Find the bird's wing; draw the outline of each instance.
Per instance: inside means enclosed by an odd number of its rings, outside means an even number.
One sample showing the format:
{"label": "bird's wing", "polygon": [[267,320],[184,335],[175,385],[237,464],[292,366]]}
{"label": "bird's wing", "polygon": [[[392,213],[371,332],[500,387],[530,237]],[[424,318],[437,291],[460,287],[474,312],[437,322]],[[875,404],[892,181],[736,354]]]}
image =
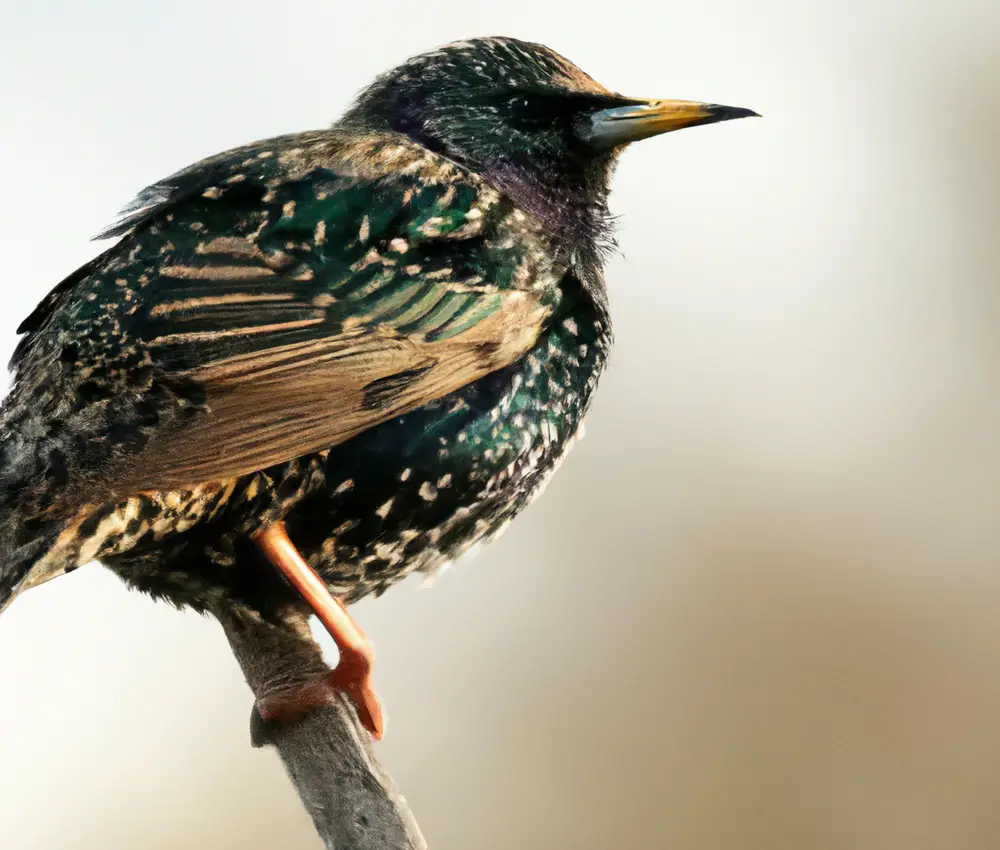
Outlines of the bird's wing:
{"label": "bird's wing", "polygon": [[62,419],[85,421],[93,436],[80,478],[111,492],[180,487],[237,476],[335,445],[371,427],[437,399],[521,357],[535,343],[557,292],[557,270],[546,260],[530,221],[494,190],[455,165],[421,148],[387,137],[358,137],[332,131],[259,143],[207,162],[145,192],[114,235],[125,234],[118,245],[55,290],[21,328],[28,333],[13,361],[17,379],[60,365],[63,395],[81,399]]}

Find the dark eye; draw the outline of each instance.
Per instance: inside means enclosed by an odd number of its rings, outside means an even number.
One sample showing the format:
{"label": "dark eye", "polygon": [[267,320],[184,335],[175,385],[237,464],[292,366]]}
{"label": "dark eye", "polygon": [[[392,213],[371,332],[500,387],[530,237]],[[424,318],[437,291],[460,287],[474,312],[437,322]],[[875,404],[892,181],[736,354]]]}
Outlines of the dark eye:
{"label": "dark eye", "polygon": [[562,112],[561,104],[559,99],[536,93],[522,94],[518,93],[505,97],[503,111],[507,113],[507,120],[511,121],[515,126],[525,126],[530,128],[550,126]]}

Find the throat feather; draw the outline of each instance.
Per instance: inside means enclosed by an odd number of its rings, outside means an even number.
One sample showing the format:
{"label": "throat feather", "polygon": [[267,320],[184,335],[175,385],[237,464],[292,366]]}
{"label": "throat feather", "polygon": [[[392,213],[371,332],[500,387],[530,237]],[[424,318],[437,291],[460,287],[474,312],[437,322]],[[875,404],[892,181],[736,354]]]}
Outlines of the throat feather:
{"label": "throat feather", "polygon": [[581,252],[606,256],[617,248],[613,230],[614,220],[606,205],[605,189],[571,185],[576,181],[562,180],[558,174],[540,175],[529,169],[506,161],[490,166],[484,173],[485,179],[512,200],[515,205],[539,219],[545,226],[560,248],[571,254]]}

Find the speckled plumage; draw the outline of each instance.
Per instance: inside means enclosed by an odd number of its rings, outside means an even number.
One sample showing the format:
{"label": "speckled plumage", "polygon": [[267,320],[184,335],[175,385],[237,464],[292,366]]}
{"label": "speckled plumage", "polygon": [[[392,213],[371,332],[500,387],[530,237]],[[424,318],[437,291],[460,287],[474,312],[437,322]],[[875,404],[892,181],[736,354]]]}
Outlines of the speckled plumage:
{"label": "speckled plumage", "polygon": [[386,588],[410,572],[436,570],[477,542],[495,536],[539,491],[578,435],[612,338],[600,258],[610,238],[605,196],[621,144],[596,146],[582,124],[592,115],[641,103],[609,92],[549,49],[508,39],[477,39],[417,57],[375,81],[335,128],[265,140],[205,160],[144,191],[107,234],[122,240],[61,283],[20,327],[23,337],[11,363],[15,379],[0,422],[0,609],[23,589],[97,558],[134,586],[181,605],[216,611],[242,606],[264,611],[293,597],[289,588],[250,545],[251,534],[282,520],[299,550],[338,596],[351,600]]}

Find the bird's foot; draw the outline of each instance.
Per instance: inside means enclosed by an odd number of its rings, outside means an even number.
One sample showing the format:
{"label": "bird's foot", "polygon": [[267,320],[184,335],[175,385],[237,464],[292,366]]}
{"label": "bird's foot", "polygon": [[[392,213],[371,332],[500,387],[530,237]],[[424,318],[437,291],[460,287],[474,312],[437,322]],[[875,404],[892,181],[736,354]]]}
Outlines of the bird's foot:
{"label": "bird's foot", "polygon": [[342,652],[340,662],[336,668],[314,678],[289,685],[285,685],[258,697],[255,704],[257,714],[264,725],[289,725],[299,721],[318,708],[335,703],[339,691],[345,693],[354,703],[360,722],[376,740],[380,740],[383,733],[383,717],[380,701],[372,685],[371,672],[371,657],[367,652]]}
{"label": "bird's foot", "polygon": [[278,522],[255,534],[254,539],[266,556],[293,584],[337,644],[341,656],[337,667],[324,676],[293,687],[280,688],[258,700],[258,715],[268,723],[268,715],[295,720],[300,718],[320,705],[329,704],[336,691],[344,691],[355,703],[360,721],[377,741],[382,738],[383,724],[381,707],[371,683],[371,671],[374,658],[373,646],[349,614],[343,602],[332,595],[329,589],[303,558],[289,538],[283,523]]}
{"label": "bird's foot", "polygon": [[332,687],[347,694],[354,703],[361,723],[371,734],[375,740],[381,740],[383,733],[383,716],[380,701],[373,687],[371,672],[373,655],[369,644],[359,651],[342,649],[339,664],[328,674],[328,681]]}

